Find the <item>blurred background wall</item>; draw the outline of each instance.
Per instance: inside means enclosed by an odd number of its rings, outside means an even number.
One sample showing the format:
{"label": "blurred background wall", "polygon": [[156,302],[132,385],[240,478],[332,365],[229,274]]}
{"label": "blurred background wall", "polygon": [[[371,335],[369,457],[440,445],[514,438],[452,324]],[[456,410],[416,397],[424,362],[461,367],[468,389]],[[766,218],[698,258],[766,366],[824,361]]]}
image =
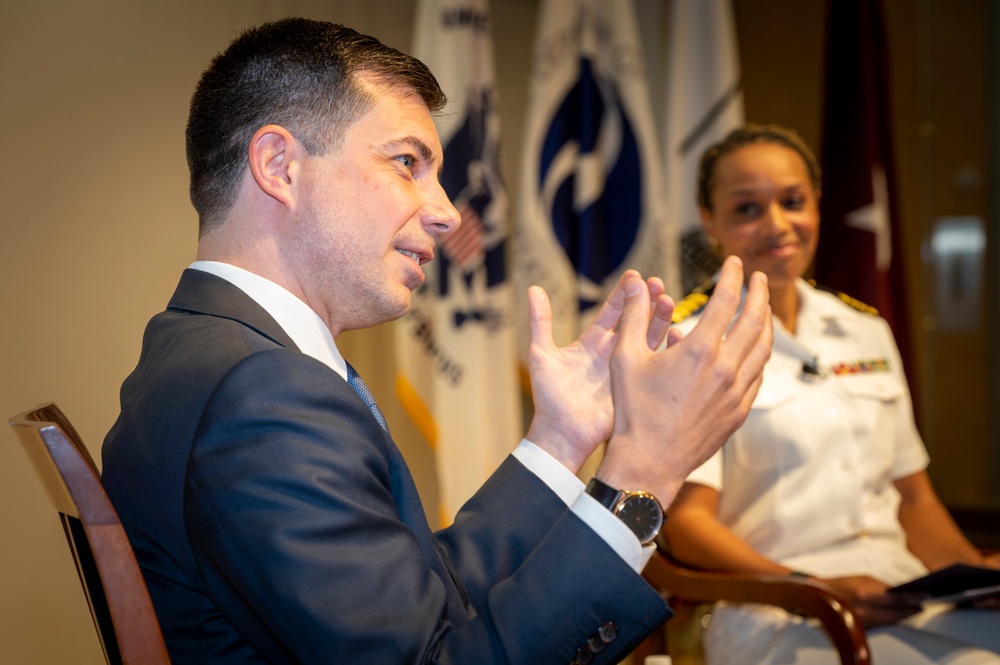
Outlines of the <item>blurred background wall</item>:
{"label": "blurred background wall", "polygon": [[[74,421],[97,459],[103,436],[117,415],[118,386],[135,364],[145,321],[163,308],[183,268],[194,258],[197,221],[188,201],[183,132],[189,95],[208,60],[245,26],[293,14],[347,23],[405,51],[411,47],[414,4],[409,0],[96,0],[15,2],[0,0],[0,133],[0,191],[3,257],[0,261],[0,417],[55,400]],[[911,325],[919,354],[920,425],[933,459],[931,472],[940,493],[968,527],[989,538],[990,511],[997,509],[997,429],[991,418],[997,401],[989,297],[995,289],[985,289],[979,327],[956,332],[941,324],[927,245],[939,217],[970,214],[987,220],[988,236],[996,226],[996,11],[988,0],[885,0],[890,55],[898,184],[911,302]],[[0,662],[26,664],[104,662],[61,530],[12,434],[0,429]],[[734,0],[748,120],[792,125],[818,150],[821,124],[825,3],[820,0]],[[492,0],[507,181],[516,183],[537,0]],[[337,342],[375,391],[429,506],[437,505],[431,456],[393,397],[392,331],[388,324],[365,334],[348,333]],[[635,0],[643,31],[651,81],[659,81],[667,14],[660,0]],[[996,260],[986,263],[985,283],[994,284]]]}

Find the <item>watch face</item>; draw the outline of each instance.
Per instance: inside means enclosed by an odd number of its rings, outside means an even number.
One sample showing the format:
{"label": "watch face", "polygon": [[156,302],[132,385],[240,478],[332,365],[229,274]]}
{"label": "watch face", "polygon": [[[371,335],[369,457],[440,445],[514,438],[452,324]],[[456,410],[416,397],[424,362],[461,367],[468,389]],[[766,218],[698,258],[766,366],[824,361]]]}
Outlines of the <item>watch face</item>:
{"label": "watch face", "polygon": [[619,504],[616,514],[637,536],[643,545],[649,544],[656,538],[663,524],[663,512],[661,506],[653,496],[643,492],[628,493]]}

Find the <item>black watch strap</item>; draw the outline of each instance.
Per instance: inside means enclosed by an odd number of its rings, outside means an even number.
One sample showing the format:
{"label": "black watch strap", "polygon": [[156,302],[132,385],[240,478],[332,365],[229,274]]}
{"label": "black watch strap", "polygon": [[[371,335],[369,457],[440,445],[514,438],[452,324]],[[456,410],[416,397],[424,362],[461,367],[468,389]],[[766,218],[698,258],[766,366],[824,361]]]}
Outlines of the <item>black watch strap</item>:
{"label": "black watch strap", "polygon": [[636,536],[642,545],[649,545],[658,535],[665,518],[662,507],[654,496],[644,491],[617,490],[593,477],[585,490],[588,494],[622,521]]}
{"label": "black watch strap", "polygon": [[607,509],[613,511],[617,500],[621,493],[620,491],[599,480],[595,477],[590,480],[586,488],[586,493],[592,497]]}

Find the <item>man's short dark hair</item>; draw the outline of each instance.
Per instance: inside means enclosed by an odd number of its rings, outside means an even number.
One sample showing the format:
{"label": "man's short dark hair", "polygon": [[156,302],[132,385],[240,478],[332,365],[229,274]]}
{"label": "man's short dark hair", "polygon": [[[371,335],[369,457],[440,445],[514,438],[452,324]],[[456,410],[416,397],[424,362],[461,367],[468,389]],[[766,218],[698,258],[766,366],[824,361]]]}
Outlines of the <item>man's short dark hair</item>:
{"label": "man's short dark hair", "polygon": [[219,224],[234,203],[253,134],[266,124],[277,124],[288,130],[313,154],[321,155],[337,146],[349,124],[370,108],[373,99],[358,79],[359,73],[374,77],[380,83],[405,86],[418,93],[433,114],[443,108],[446,100],[434,76],[421,61],[345,26],[299,18],[288,18],[246,30],[222,53],[216,56],[203,74],[192,97],[186,135],[191,200],[199,215],[201,234]]}
{"label": "man's short dark hair", "polygon": [[812,186],[817,196],[821,194],[821,170],[816,158],[805,142],[795,131],[778,125],[768,124],[763,125],[751,123],[733,130],[720,142],[711,146],[703,153],[700,163],[698,177],[697,202],[700,207],[711,210],[711,190],[714,184],[715,169],[718,159],[724,155],[750,144],[763,143],[777,144],[793,150],[801,156],[807,168]]}

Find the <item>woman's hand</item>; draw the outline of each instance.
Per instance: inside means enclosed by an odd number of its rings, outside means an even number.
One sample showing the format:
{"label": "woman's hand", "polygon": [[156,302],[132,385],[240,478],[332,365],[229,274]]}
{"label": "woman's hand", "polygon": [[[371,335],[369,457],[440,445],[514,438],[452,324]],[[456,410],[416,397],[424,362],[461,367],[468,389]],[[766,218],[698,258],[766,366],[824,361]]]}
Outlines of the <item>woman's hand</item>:
{"label": "woman's hand", "polygon": [[831,587],[850,603],[852,608],[867,628],[892,624],[919,612],[921,609],[911,596],[888,593],[888,585],[869,576],[858,575],[833,578],[816,578]]}

